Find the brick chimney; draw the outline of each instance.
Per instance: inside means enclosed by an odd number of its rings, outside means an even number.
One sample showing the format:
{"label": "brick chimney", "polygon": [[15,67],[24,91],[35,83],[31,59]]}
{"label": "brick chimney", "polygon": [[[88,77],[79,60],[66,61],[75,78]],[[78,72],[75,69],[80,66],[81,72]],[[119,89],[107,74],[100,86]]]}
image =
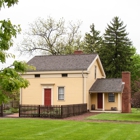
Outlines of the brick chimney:
{"label": "brick chimney", "polygon": [[77,50],[73,52],[75,53],[73,54],[83,54],[83,51]]}
{"label": "brick chimney", "polygon": [[130,102],[131,98],[131,78],[130,74],[131,76],[130,72],[122,72],[122,82],[126,83],[124,85],[124,89],[122,95],[122,113],[130,113],[131,111],[131,100]]}

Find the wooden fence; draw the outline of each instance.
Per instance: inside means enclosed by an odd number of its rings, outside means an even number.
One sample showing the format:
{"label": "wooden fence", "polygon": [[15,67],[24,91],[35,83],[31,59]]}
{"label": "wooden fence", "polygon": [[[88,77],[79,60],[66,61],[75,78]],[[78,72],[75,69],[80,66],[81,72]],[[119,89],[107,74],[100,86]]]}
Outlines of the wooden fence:
{"label": "wooden fence", "polygon": [[19,105],[19,117],[37,117],[54,118],[65,118],[71,116],[79,115],[84,113],[87,112],[87,104],[75,104],[71,105],[60,105],[62,106],[56,105],[51,106],[35,105]]}
{"label": "wooden fence", "polygon": [[3,117],[3,107],[4,106],[0,105],[0,117]]}
{"label": "wooden fence", "polygon": [[9,114],[12,114],[12,112],[10,112],[10,109],[13,108],[18,109],[19,107],[19,101],[9,101],[8,103],[4,103],[1,105],[0,106],[0,117],[3,117]]}
{"label": "wooden fence", "polygon": [[19,106],[19,101],[11,101],[7,103],[5,103],[3,104],[3,108],[4,110],[12,108],[18,108]]}

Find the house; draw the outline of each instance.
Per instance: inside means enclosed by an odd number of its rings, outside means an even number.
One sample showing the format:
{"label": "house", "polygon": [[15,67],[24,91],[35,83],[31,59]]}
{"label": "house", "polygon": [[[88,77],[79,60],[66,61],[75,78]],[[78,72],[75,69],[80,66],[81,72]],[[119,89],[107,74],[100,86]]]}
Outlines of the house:
{"label": "house", "polygon": [[129,103],[130,95],[130,72],[122,72],[122,79],[105,79],[106,76],[98,54],[84,54],[80,51],[75,51],[74,55],[62,55],[54,56],[46,55],[36,56],[31,59],[28,64],[36,67],[36,70],[29,71],[22,75],[25,78],[30,82],[30,86],[25,89],[21,89],[20,96],[20,104],[37,105],[59,105],[76,104],[87,103],[87,110],[93,111],[97,110],[104,111],[110,111],[112,110],[120,112],[130,112],[130,101]]}

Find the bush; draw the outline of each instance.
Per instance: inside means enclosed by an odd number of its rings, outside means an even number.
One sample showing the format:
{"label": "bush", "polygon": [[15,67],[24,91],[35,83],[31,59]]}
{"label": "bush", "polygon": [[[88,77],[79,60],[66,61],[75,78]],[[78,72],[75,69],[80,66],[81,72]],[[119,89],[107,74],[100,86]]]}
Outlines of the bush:
{"label": "bush", "polygon": [[19,109],[17,108],[11,108],[10,111],[11,109],[11,113],[18,113],[19,111]]}
{"label": "bush", "polygon": [[133,96],[132,100],[131,104],[132,102],[132,107],[136,108],[140,108],[140,92],[136,92]]}

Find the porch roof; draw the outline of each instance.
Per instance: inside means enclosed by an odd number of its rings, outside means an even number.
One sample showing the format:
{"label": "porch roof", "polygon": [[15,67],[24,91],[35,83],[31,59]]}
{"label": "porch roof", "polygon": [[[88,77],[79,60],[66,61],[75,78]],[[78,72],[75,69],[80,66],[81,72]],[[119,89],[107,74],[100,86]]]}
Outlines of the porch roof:
{"label": "porch roof", "polygon": [[121,93],[123,92],[124,84],[125,83],[123,83],[121,78],[113,78],[105,79],[101,78],[103,79],[97,79],[93,84],[90,89],[89,92],[92,93],[118,93],[122,92]]}

